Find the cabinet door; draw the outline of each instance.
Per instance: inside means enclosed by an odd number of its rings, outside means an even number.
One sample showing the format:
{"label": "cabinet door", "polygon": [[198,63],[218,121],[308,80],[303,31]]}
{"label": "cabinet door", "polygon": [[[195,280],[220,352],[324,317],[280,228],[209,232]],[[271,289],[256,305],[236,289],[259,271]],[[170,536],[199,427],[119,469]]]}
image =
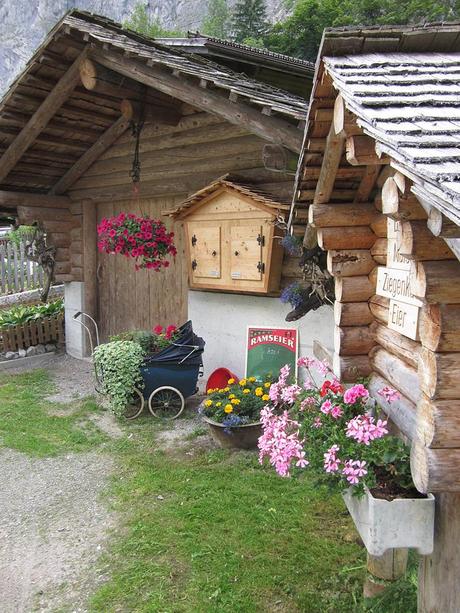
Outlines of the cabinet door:
{"label": "cabinet door", "polygon": [[258,223],[245,226],[232,226],[230,230],[231,244],[231,278],[234,280],[239,280],[258,281],[262,280],[262,247],[263,243],[262,226]]}
{"label": "cabinet door", "polygon": [[190,224],[189,229],[189,239],[191,242],[190,249],[192,264],[192,273],[194,279],[205,278],[221,278],[221,228],[218,226],[204,227],[197,224]]}

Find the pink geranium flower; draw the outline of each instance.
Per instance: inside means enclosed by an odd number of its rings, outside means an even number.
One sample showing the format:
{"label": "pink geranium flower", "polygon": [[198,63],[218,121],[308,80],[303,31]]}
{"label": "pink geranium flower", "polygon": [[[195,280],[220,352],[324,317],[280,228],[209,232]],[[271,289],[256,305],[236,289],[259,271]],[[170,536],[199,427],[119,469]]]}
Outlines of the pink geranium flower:
{"label": "pink geranium flower", "polygon": [[356,384],[350,388],[345,391],[343,398],[346,404],[355,404],[356,401],[361,398],[366,399],[369,397],[369,393],[367,389],[361,384]]}
{"label": "pink geranium flower", "polygon": [[387,386],[386,386],[376,392],[385,399],[388,403],[392,403],[396,400],[400,399],[401,396],[399,392],[396,390]]}

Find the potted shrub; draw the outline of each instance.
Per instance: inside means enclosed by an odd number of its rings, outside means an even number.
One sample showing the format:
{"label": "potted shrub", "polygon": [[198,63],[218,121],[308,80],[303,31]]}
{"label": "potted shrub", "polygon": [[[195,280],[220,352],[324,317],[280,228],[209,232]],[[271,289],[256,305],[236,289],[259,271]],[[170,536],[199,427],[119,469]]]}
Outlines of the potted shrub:
{"label": "potted shrub", "polygon": [[[261,413],[263,433],[259,441],[260,461],[267,459],[280,475],[286,477],[306,469],[312,472],[317,480],[341,492],[369,553],[380,556],[389,548],[414,547],[423,555],[431,553],[433,545],[434,497],[419,494],[412,483],[409,460],[409,449],[402,440],[388,433],[387,423],[363,383],[345,389],[324,364],[313,359],[301,358],[298,366],[306,369],[306,380],[302,387],[289,380],[289,367],[283,367],[278,380],[269,389],[270,401]],[[397,402],[399,395],[395,390],[384,388],[378,392],[388,402]],[[316,384],[313,366],[325,377],[321,385]]]}
{"label": "potted shrub", "polygon": [[207,397],[200,406],[200,410],[213,438],[220,446],[228,448],[255,449],[259,438],[262,434],[260,416],[261,411],[269,399],[268,392],[271,385],[271,378],[260,380],[253,377],[237,380],[232,378],[228,380],[228,384],[225,388],[208,390]]}

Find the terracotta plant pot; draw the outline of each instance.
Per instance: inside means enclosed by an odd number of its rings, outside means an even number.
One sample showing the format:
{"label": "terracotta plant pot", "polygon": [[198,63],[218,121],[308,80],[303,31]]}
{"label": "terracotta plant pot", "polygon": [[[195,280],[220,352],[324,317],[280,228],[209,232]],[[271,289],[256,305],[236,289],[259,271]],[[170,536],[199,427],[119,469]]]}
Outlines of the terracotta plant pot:
{"label": "terracotta plant pot", "polygon": [[245,425],[236,426],[229,429],[225,426],[206,417],[202,418],[207,424],[213,439],[218,445],[224,448],[247,449],[257,449],[258,439],[262,434],[262,426],[260,422],[253,423]]}
{"label": "terracotta plant pot", "polygon": [[374,497],[366,487],[365,494],[362,498],[353,497],[351,488],[343,493],[344,501],[367,550],[371,555],[380,556],[387,550],[393,548],[414,548],[422,555],[429,555],[433,549],[434,519],[434,497],[429,493],[427,497],[415,498],[400,498],[390,501]]}

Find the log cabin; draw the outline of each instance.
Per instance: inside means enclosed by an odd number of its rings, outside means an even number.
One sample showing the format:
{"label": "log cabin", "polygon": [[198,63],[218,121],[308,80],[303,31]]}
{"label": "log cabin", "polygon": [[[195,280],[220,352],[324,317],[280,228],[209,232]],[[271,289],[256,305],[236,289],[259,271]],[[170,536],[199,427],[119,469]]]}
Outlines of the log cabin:
{"label": "log cabin", "polygon": [[[84,333],[71,317],[82,310],[97,318],[103,340],[125,329],[150,329],[156,325],[181,324],[189,317],[206,340],[205,375],[218,366],[227,366],[240,375],[244,370],[244,336],[248,324],[282,325],[288,308],[279,302],[279,290],[301,275],[299,259],[285,258],[278,284],[263,293],[247,291],[240,284],[240,292],[225,293],[213,288],[189,290],[188,265],[182,221],[164,217],[166,225],[175,229],[178,254],[173,265],[160,273],[134,270],[134,264],[122,258],[96,252],[96,224],[100,219],[124,211],[159,217],[163,211],[170,211],[196,192],[229,173],[245,186],[279,204],[280,209],[289,210],[314,67],[308,62],[247,47],[214,41],[212,53],[178,47],[174,40],[163,45],[126,29],[105,18],[73,10],[56,25],[7,92],[0,105],[0,214],[15,218],[19,224],[41,223],[46,233],[48,244],[56,249],[55,280],[65,285],[67,351],[78,358],[87,352]],[[312,329],[322,330],[324,343],[331,344],[332,309],[323,307],[301,322],[302,351],[312,351]],[[134,192],[131,176],[137,144],[140,164],[139,192]],[[231,321],[222,337],[222,316]],[[303,220],[295,226],[303,234]],[[138,139],[134,134],[142,126]]]}
{"label": "log cabin", "polygon": [[[327,252],[327,266],[335,281],[333,369],[342,382],[355,382],[359,376],[370,377],[370,389],[402,437],[411,443],[411,472],[418,491],[436,493],[435,549],[432,555],[420,558],[418,609],[424,613],[453,613],[460,610],[460,187],[460,23],[416,27],[347,28],[326,30],[318,57],[291,213],[291,223],[300,210],[308,220],[307,243],[315,233],[319,246]],[[379,578],[390,579],[397,560],[397,550],[392,550],[382,560],[368,559],[368,569]],[[400,391],[399,402],[387,405],[376,393],[385,385]]]}

